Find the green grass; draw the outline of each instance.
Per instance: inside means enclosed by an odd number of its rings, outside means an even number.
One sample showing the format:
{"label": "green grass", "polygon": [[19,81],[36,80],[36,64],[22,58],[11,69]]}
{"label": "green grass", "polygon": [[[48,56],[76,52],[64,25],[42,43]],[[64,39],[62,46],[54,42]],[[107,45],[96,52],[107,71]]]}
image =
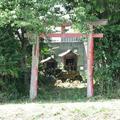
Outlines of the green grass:
{"label": "green grass", "polygon": [[[52,86],[48,85],[50,86],[45,85],[41,85],[40,87],[39,85],[38,95],[37,99],[33,102],[45,103],[62,102],[77,102],[94,101],[105,101],[111,99],[119,99],[120,97],[118,94],[112,93],[109,95],[99,95],[99,93],[96,88],[98,87],[96,86],[94,87],[95,93],[94,97],[88,98],[87,98],[86,94],[87,96],[87,89],[86,87],[78,88],[69,88],[53,86],[52,84]],[[3,95],[4,93],[0,94],[1,95],[2,95],[4,96],[0,97],[1,99],[0,104],[9,103],[28,103],[33,101],[30,101],[29,96],[25,96],[19,97],[17,99],[13,96],[14,97],[10,97],[13,99],[9,99],[9,96],[8,96]]]}
{"label": "green grass", "polygon": [[42,102],[67,102],[71,101],[74,102],[78,101],[85,100],[86,96],[86,88],[66,88],[54,87],[50,88],[52,87],[47,87],[43,89],[41,89],[43,88],[39,89],[38,101],[39,100]]}

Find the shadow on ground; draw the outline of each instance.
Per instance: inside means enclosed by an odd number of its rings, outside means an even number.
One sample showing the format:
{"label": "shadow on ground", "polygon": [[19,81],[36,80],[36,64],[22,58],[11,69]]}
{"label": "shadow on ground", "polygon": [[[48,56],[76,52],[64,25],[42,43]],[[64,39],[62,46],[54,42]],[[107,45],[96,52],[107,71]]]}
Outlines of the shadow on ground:
{"label": "shadow on ground", "polygon": [[86,96],[86,88],[67,88],[55,87],[56,86],[52,87],[40,88],[39,91],[38,100],[40,100],[42,102],[74,102],[84,100],[85,102]]}

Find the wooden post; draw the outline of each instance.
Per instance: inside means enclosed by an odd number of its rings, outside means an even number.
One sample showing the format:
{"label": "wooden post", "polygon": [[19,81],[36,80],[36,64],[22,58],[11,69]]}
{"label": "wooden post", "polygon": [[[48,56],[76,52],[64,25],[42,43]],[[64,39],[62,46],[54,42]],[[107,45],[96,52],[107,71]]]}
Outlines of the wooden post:
{"label": "wooden post", "polygon": [[87,58],[88,56],[87,61],[87,67],[88,65],[87,70],[87,78],[88,76],[87,81],[87,97],[92,97],[94,95],[93,80],[93,75],[94,61],[94,40],[92,32],[93,32],[93,26],[91,25],[90,27],[91,33],[89,37],[88,44],[88,53]]}
{"label": "wooden post", "polygon": [[105,25],[109,22],[108,21],[107,19],[100,19],[102,20],[98,20],[93,22],[89,22],[90,30],[91,33],[89,38],[90,38],[88,42],[88,57],[87,61],[88,59],[87,63],[88,67],[87,78],[88,76],[87,83],[87,97],[92,97],[94,94],[94,86],[93,79],[93,75],[94,71],[93,73],[94,63],[94,38],[101,38],[104,36],[101,34],[102,35],[98,34],[94,35],[96,34],[92,34],[93,32],[93,26],[97,27],[95,26]]}
{"label": "wooden post", "polygon": [[30,99],[33,100],[37,97],[38,82],[38,71],[39,57],[39,37],[36,38],[36,42],[33,46],[32,51],[32,62],[31,75],[30,90]]}

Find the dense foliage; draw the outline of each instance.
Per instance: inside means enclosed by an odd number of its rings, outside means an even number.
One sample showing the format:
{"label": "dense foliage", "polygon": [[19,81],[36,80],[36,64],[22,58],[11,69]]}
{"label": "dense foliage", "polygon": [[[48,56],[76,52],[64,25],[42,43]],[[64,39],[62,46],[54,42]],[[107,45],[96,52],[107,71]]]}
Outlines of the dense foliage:
{"label": "dense foliage", "polygon": [[[43,0],[39,1],[35,0],[12,0],[14,1],[6,0],[1,0],[0,3],[0,92],[3,93],[0,97],[6,96],[10,97],[10,95],[16,97],[20,95],[27,94],[28,96],[29,88],[30,73],[31,65],[31,58],[32,44],[34,44],[34,38],[35,34],[49,30],[50,29],[46,29],[46,24],[48,27],[51,23],[52,19],[51,14],[55,19],[54,13],[50,12],[49,12],[51,8],[54,4],[54,0]],[[32,33],[32,35],[28,37],[28,33]],[[43,54],[44,52],[46,50],[43,50]],[[5,96],[4,94],[5,91]]]}
{"label": "dense foliage", "polygon": [[120,61],[119,63],[120,57],[120,47],[119,43],[120,37],[119,32],[120,34],[120,26],[118,25],[110,25],[100,29],[99,30],[99,31],[104,33],[104,38],[101,40],[96,40],[95,45],[95,75],[96,81],[99,85],[99,92],[102,94],[106,94],[106,92],[109,96],[111,93],[111,92],[118,93],[120,96],[119,92],[120,78]]}

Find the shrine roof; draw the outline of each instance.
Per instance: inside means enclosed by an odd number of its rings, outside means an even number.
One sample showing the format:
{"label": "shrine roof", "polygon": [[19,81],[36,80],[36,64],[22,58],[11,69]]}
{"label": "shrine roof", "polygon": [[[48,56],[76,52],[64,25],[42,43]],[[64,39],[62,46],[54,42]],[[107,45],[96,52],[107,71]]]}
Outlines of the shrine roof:
{"label": "shrine roof", "polygon": [[71,52],[72,52],[77,55],[79,54],[75,53],[70,49],[68,49],[68,50],[64,52],[59,54],[59,55],[57,56],[62,57],[70,53]]}
{"label": "shrine roof", "polygon": [[40,61],[40,63],[44,63],[52,59],[55,59],[52,57],[53,56],[49,57]]}

